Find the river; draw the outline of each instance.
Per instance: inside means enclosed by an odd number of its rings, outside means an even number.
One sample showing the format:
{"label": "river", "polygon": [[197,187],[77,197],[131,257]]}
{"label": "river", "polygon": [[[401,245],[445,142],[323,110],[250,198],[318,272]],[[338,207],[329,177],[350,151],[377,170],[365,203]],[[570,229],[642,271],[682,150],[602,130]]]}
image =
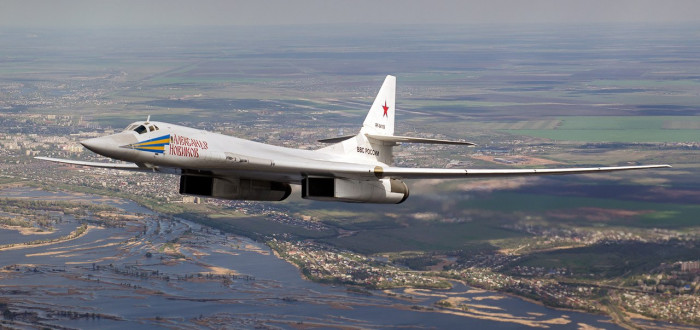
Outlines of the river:
{"label": "river", "polygon": [[[130,201],[64,192],[48,192],[31,188],[14,188],[0,192],[0,197],[70,200],[111,204],[136,219],[119,228],[90,227],[85,235],[69,241],[42,246],[24,247],[0,251],[0,296],[8,300],[11,311],[32,314],[23,321],[38,325],[74,328],[256,328],[340,327],[353,328],[496,328],[551,327],[577,329],[588,326],[599,328],[616,329],[609,317],[547,308],[535,303],[490,291],[478,290],[456,282],[451,291],[402,289],[365,295],[347,292],[346,288],[314,283],[303,279],[298,269],[275,256],[266,245],[180,219],[165,218]],[[470,306],[466,313],[437,309],[433,303],[445,298],[456,299]],[[19,242],[18,236],[31,241],[12,230],[0,230],[0,242]],[[79,225],[75,219],[66,218],[58,231],[69,232]],[[172,257],[172,242],[179,237],[176,249],[185,259]]]}

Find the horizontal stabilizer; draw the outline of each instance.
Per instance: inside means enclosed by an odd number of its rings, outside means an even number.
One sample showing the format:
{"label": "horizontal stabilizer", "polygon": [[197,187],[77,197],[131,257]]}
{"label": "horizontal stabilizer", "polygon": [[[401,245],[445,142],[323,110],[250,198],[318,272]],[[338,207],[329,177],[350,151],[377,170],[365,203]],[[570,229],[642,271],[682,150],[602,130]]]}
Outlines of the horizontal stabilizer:
{"label": "horizontal stabilizer", "polygon": [[458,141],[435,139],[422,138],[402,136],[390,136],[384,135],[364,134],[369,138],[381,141],[388,142],[398,142],[413,143],[436,144],[464,145],[473,146],[476,144],[470,142]]}
{"label": "horizontal stabilizer", "polygon": [[347,140],[356,136],[357,135],[349,135],[347,136],[343,136],[332,138],[317,140],[318,142],[325,143],[336,143],[341,142]]}
{"label": "horizontal stabilizer", "polygon": [[[421,138],[416,137],[400,136],[375,135],[373,134],[365,134],[366,137],[376,140],[386,142],[396,142],[413,143],[436,144],[462,145],[473,146],[477,144],[469,142],[461,141],[457,141],[437,139]],[[318,142],[325,143],[336,143],[344,141],[352,138],[357,135],[349,135],[347,136],[343,136],[332,138],[317,140]]]}

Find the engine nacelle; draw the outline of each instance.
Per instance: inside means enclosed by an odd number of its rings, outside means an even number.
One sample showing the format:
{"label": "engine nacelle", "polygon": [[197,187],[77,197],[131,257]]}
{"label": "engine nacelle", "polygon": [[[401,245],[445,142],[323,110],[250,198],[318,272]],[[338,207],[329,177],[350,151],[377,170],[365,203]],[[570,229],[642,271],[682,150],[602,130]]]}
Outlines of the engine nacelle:
{"label": "engine nacelle", "polygon": [[302,198],[313,200],[349,202],[396,204],[401,203],[407,199],[409,195],[409,190],[407,186],[403,181],[396,179],[385,179],[366,181],[335,178],[312,177],[308,177],[302,180]]}
{"label": "engine nacelle", "polygon": [[287,183],[259,180],[228,178],[224,179],[209,176],[183,175],[180,178],[180,194],[196,195],[233,200],[279,201],[286,199],[291,193],[291,186]]}

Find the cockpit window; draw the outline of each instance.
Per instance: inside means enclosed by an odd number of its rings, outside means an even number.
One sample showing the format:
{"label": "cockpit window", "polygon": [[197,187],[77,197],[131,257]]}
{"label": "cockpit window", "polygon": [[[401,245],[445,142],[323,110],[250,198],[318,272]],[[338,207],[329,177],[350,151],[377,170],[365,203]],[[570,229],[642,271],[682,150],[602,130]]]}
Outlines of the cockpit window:
{"label": "cockpit window", "polygon": [[135,131],[139,134],[142,134],[147,132],[147,128],[143,125],[138,126],[136,129],[133,130]]}
{"label": "cockpit window", "polygon": [[157,131],[159,130],[158,126],[148,122],[143,122],[139,123],[134,123],[129,125],[125,130],[126,131],[134,131],[138,133],[139,134],[144,134],[144,133]]}

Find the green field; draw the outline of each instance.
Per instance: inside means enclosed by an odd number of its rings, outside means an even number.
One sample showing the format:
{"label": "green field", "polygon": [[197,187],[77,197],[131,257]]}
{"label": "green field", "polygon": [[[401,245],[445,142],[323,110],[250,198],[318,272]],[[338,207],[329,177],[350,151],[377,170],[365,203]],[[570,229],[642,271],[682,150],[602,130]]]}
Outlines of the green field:
{"label": "green field", "polygon": [[666,260],[693,260],[700,254],[700,247],[694,246],[690,247],[680,242],[676,244],[665,244],[633,242],[608,244],[600,244],[584,247],[531,254],[506,267],[506,269],[516,266],[542,267],[546,269],[565,267],[572,273],[574,277],[591,277],[608,279],[630,274],[635,274],[649,272]]}
{"label": "green field", "polygon": [[[561,122],[556,127],[541,129],[520,129],[517,123],[501,130],[511,134],[545,138],[558,141],[601,142],[621,142],[625,143],[644,142],[695,142],[700,141],[700,116],[678,116],[674,117],[658,116],[637,116],[633,117],[603,116],[589,116],[584,117],[570,117],[560,118]],[[523,127],[527,127],[532,125],[519,125]]]}
{"label": "green field", "polygon": [[[584,216],[565,221],[581,226],[599,225],[614,226],[622,226],[642,228],[672,228],[679,229],[696,227],[700,218],[700,206],[691,204],[656,203],[643,201],[632,201],[615,199],[548,195],[506,192],[496,192],[483,199],[471,199],[461,203],[461,207],[468,209],[492,210],[507,213],[522,213],[530,215],[544,215],[548,212],[568,211],[574,214],[580,213],[577,209],[581,207],[614,210],[644,211],[640,215],[629,217],[614,217],[607,221],[596,222],[586,221]],[[552,219],[549,221],[563,223],[563,220]]]}
{"label": "green field", "polygon": [[414,251],[431,251],[484,249],[488,246],[488,241],[494,239],[502,239],[524,237],[529,235],[501,228],[489,221],[480,221],[478,222],[448,223],[429,223],[409,222],[395,227],[360,231],[353,235],[344,237],[338,237],[322,239],[321,241],[346,249],[369,254],[387,252]]}

